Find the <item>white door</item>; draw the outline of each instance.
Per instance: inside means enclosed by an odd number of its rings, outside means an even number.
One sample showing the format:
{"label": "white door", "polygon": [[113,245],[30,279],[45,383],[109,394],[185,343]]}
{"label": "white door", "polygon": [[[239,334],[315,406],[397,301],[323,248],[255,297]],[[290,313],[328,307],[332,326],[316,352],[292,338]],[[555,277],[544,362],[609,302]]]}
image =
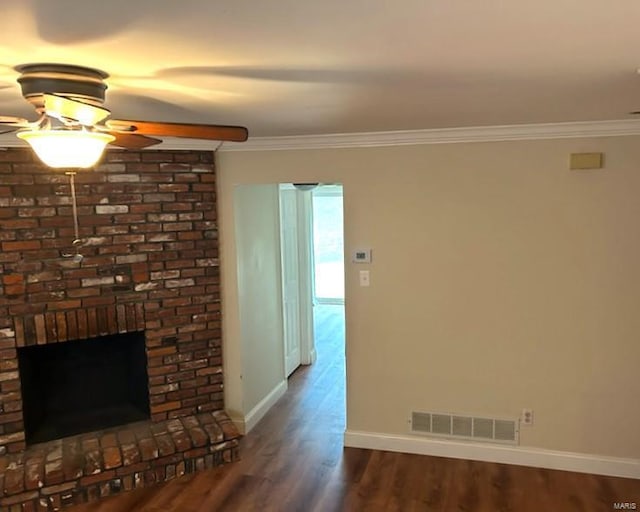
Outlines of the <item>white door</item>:
{"label": "white door", "polygon": [[299,284],[300,280],[298,249],[298,222],[297,191],[293,189],[280,188],[280,210],[283,301],[285,363],[285,368],[287,378],[301,363],[301,347],[300,288]]}
{"label": "white door", "polygon": [[282,279],[282,300],[284,335],[285,369],[287,377],[301,364],[306,365],[313,364],[316,358],[313,323],[313,234],[312,195],[311,191],[300,190],[287,183],[280,186],[280,224]]}

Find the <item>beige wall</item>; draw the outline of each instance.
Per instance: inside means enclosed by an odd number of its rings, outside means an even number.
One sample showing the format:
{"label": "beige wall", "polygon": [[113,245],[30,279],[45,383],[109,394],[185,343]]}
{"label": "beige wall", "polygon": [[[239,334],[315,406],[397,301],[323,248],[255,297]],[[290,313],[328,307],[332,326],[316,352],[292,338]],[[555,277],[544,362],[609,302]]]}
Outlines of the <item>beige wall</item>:
{"label": "beige wall", "polygon": [[281,298],[278,187],[273,185],[234,186],[220,206],[222,221],[226,227],[221,241],[222,259],[231,272],[227,273],[223,286],[224,298],[224,338],[234,340],[233,344],[226,343],[224,348],[225,404],[232,418],[243,421],[270,392],[284,380],[284,358]]}
{"label": "beige wall", "polygon": [[[518,416],[523,406],[534,409],[535,425],[522,430],[521,445],[543,448],[640,459],[640,410],[637,405],[640,394],[640,138],[622,138],[432,145],[358,149],[219,153],[218,167],[221,204],[229,200],[236,184],[305,181],[342,182],[344,186],[346,252],[362,246],[373,248],[370,288],[358,287],[357,272],[363,265],[346,264],[347,363],[347,422],[350,430],[406,435],[409,410],[434,410],[495,415]],[[568,171],[568,154],[577,151],[604,151],[607,168],[596,171]],[[231,260],[222,261],[224,293],[229,294],[236,270]],[[221,226],[223,245],[232,244],[233,226],[223,214]],[[236,314],[224,296],[225,323]],[[225,348],[238,340],[227,337]]]}

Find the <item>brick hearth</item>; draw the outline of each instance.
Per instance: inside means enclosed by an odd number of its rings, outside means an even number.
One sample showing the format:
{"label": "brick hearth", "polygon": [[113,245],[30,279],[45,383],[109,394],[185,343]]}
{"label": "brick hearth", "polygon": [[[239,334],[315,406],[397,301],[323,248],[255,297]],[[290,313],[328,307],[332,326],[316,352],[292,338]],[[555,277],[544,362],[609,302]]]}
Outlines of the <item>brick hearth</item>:
{"label": "brick hearth", "polygon": [[1,501],[2,510],[28,512],[57,510],[65,506],[77,504],[167,480],[235,460],[238,443],[236,429],[224,414],[219,412],[195,415],[157,422],[138,422],[122,427],[89,433],[31,446],[24,452],[9,455],[0,459],[0,478],[5,496]]}
{"label": "brick hearth", "polygon": [[[104,162],[94,170],[80,171],[76,177],[83,261],[63,256],[73,251],[73,223],[68,176],[35,162],[29,149],[0,150],[0,510],[55,510],[68,503],[94,499],[235,459],[238,435],[223,409],[218,248],[213,153],[173,151],[108,151]],[[149,421],[26,447],[17,349],[24,346],[53,343],[131,331],[145,332],[151,419]]]}

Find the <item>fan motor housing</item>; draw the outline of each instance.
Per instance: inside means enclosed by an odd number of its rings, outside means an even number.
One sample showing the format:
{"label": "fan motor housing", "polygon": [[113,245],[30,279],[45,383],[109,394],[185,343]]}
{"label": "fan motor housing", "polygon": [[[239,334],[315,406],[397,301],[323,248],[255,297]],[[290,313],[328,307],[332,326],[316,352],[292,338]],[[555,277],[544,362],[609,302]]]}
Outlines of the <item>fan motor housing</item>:
{"label": "fan motor housing", "polygon": [[17,80],[21,87],[23,97],[34,106],[39,113],[43,113],[44,107],[43,93],[51,93],[64,96],[71,99],[99,106],[104,103],[107,86],[104,80],[110,75],[98,69],[72,65],[43,63],[19,65],[14,69],[22,74]]}

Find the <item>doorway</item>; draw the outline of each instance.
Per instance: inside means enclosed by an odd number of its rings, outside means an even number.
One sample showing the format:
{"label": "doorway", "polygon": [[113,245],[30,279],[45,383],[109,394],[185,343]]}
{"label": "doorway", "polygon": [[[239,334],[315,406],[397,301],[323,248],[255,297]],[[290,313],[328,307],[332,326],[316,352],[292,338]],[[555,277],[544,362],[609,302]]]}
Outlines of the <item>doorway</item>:
{"label": "doorway", "polygon": [[313,247],[314,297],[314,305],[321,304],[344,305],[344,243],[343,220],[343,197],[341,184],[316,187],[312,193]]}
{"label": "doorway", "polygon": [[343,193],[341,185],[326,185],[315,188],[312,193],[314,298],[313,302],[314,332],[314,345],[319,358],[330,358],[333,352],[338,351],[344,354],[344,243],[343,220]]}

